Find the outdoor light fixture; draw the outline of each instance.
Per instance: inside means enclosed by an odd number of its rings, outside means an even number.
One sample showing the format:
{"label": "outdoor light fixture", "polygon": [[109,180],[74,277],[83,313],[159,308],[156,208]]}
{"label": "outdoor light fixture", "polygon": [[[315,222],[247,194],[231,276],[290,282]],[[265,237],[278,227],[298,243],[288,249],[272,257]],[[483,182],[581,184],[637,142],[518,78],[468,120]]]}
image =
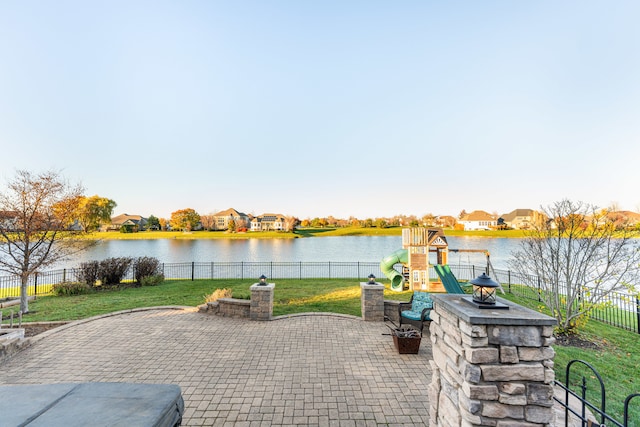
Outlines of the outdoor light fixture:
{"label": "outdoor light fixture", "polygon": [[500,286],[499,283],[491,279],[486,273],[482,273],[482,274],[469,282],[469,283],[473,285],[473,290],[472,299],[465,299],[477,308],[486,309],[507,309],[510,307],[496,301],[496,289]]}
{"label": "outdoor light fixture", "polygon": [[264,274],[259,277],[259,281],[258,285],[262,286],[266,286],[267,284],[266,279],[267,281],[267,277]]}
{"label": "outdoor light fixture", "polygon": [[368,280],[369,278],[368,284],[376,284],[376,279],[375,281],[376,277],[372,274],[371,273],[368,277]]}

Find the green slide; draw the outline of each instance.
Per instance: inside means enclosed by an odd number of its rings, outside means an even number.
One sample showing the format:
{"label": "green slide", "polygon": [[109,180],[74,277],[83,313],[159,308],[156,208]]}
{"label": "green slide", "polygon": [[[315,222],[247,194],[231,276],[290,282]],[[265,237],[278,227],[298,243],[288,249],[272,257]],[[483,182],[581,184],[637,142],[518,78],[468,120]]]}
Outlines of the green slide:
{"label": "green slide", "polygon": [[408,261],[408,251],[405,249],[399,249],[386,257],[381,261],[380,266],[381,270],[387,278],[391,280],[391,288],[395,291],[402,291],[403,287],[404,279],[401,273],[400,273],[392,267],[397,263],[406,264]]}
{"label": "green slide", "polygon": [[434,265],[434,268],[441,280],[447,292],[451,294],[463,294],[465,293],[458,281],[451,271],[448,265]]}

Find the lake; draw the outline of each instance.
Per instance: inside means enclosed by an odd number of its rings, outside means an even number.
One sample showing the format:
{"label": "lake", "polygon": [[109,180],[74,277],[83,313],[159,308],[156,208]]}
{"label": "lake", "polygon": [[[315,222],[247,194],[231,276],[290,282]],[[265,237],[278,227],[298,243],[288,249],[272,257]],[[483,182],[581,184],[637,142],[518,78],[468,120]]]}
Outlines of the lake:
{"label": "lake", "polygon": [[[343,236],[288,239],[257,239],[235,240],[216,239],[188,240],[163,239],[149,240],[105,240],[86,251],[63,263],[59,267],[76,267],[81,262],[123,256],[133,257],[146,256],[155,257],[164,263],[195,262],[233,262],[237,261],[256,262],[272,261],[277,262],[311,262],[344,261],[378,262],[391,253],[402,248],[401,236]],[[488,250],[491,255],[491,262],[496,269],[507,269],[511,253],[518,248],[520,239],[446,236],[450,249],[477,249]],[[483,253],[449,253],[449,265],[468,264],[483,265],[487,262]]]}

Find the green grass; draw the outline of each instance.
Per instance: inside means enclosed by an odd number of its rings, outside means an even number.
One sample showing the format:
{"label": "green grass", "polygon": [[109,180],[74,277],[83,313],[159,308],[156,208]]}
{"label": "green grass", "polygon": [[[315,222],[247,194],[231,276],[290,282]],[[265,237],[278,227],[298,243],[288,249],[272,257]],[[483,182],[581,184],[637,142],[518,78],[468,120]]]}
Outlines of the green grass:
{"label": "green grass", "polygon": [[[235,298],[250,298],[249,288],[252,283],[242,280],[173,280],[167,281],[158,286],[98,291],[83,295],[62,297],[54,296],[42,296],[29,304],[30,312],[24,316],[24,322],[75,320],[122,310],[144,307],[167,305],[177,305],[196,306],[205,302],[205,296],[220,288],[231,288]],[[274,296],[274,316],[303,312],[334,312],[361,316],[359,279],[289,279],[277,281]],[[391,298],[409,300],[410,292],[398,293],[387,290]]]}
{"label": "green grass", "polygon": [[[598,348],[589,348],[555,345],[555,367],[556,379],[564,383],[566,376],[566,368],[569,362],[576,359],[582,360],[592,365],[601,376],[604,382],[606,391],[606,412],[622,423],[624,399],[629,395],[640,392],[640,335],[630,331],[608,325],[598,321],[592,320],[580,331],[579,338],[596,343]],[[594,391],[586,395],[589,401],[599,406],[600,399],[599,386],[590,370],[582,369],[580,365],[574,365],[571,370],[572,390],[577,391],[576,381],[586,377],[588,387]],[[536,301],[517,297],[511,294],[499,295],[540,312],[545,312],[545,308]],[[631,401],[630,414],[640,414],[640,397]],[[640,418],[636,415],[635,420],[629,422],[630,426],[640,427]]]}
{"label": "green grass", "polygon": [[[308,227],[298,229],[293,232],[282,232],[278,231],[231,233],[224,231],[195,231],[191,232],[169,231],[146,231],[135,233],[122,233],[117,231],[88,233],[82,236],[83,239],[96,240],[141,240],[164,239],[190,240],[207,239],[283,239],[334,236],[400,236],[404,227],[389,227],[385,228],[369,227],[345,227],[337,228],[333,227],[317,228]],[[525,233],[521,230],[466,231],[446,229],[444,234],[451,236],[498,237],[523,238]]]}
{"label": "green grass", "polygon": [[[249,298],[251,284],[245,280],[177,280],[165,282],[159,286],[95,292],[85,295],[66,297],[47,296],[39,298],[30,304],[31,313],[24,316],[24,322],[74,320],[133,308],[168,305],[196,306],[205,302],[205,296],[220,288],[232,288],[234,298]],[[556,345],[555,371],[557,379],[564,381],[566,365],[570,360],[581,359],[593,365],[603,378],[607,389],[607,411],[621,422],[623,402],[627,395],[640,391],[640,335],[591,320],[583,330],[582,336],[597,343],[598,349],[570,347]],[[277,281],[274,296],[274,316],[306,312],[333,312],[361,316],[359,279],[291,279]],[[538,311],[542,309],[536,301],[516,297],[510,294],[502,296]],[[387,285],[384,298],[407,301],[412,293],[408,291],[400,293],[389,290]],[[632,401],[631,413],[640,413],[640,398]],[[640,427],[640,421],[636,420],[629,425]],[[591,386],[593,374],[586,376]]]}

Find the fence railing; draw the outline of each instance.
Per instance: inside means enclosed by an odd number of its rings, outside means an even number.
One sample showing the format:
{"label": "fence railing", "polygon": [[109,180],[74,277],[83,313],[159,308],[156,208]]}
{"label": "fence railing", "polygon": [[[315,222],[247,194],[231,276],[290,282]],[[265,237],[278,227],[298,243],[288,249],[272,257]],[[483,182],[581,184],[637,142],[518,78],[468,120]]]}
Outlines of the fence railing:
{"label": "fence railing", "polygon": [[623,408],[623,421],[616,420],[608,413],[605,386],[603,379],[594,367],[585,361],[575,359],[569,362],[566,367],[564,383],[556,379],[555,384],[564,392],[554,396],[554,400],[563,408],[563,420],[556,420],[559,424],[567,426],[576,424],[571,418],[583,426],[605,426],[630,427],[638,423],[631,424],[630,408],[635,409],[633,413],[638,414],[640,407],[640,393],[635,393],[626,397]]}
{"label": "fence railing", "polygon": [[[283,279],[358,279],[364,281],[370,273],[378,277],[383,277],[379,262],[187,262],[185,263],[165,263],[161,265],[166,280],[232,279],[255,280],[263,273],[271,280]],[[640,296],[616,292],[599,291],[602,304],[590,314],[592,318],[610,325],[626,329],[640,334]],[[524,277],[508,270],[493,269],[491,273],[494,279],[501,283],[504,290],[517,296],[541,302],[543,286],[526,286],[522,283],[536,283],[537,277]],[[44,295],[50,292],[53,285],[67,281],[77,281],[79,269],[72,268],[41,272],[32,276],[28,286],[28,295]],[[469,281],[486,270],[486,266],[468,265],[449,265],[452,271],[459,281]],[[0,299],[18,297],[20,293],[20,281],[17,277],[5,276],[0,278]],[[134,271],[129,271],[123,280],[134,280]],[[430,276],[434,281],[439,277],[431,268]]]}

